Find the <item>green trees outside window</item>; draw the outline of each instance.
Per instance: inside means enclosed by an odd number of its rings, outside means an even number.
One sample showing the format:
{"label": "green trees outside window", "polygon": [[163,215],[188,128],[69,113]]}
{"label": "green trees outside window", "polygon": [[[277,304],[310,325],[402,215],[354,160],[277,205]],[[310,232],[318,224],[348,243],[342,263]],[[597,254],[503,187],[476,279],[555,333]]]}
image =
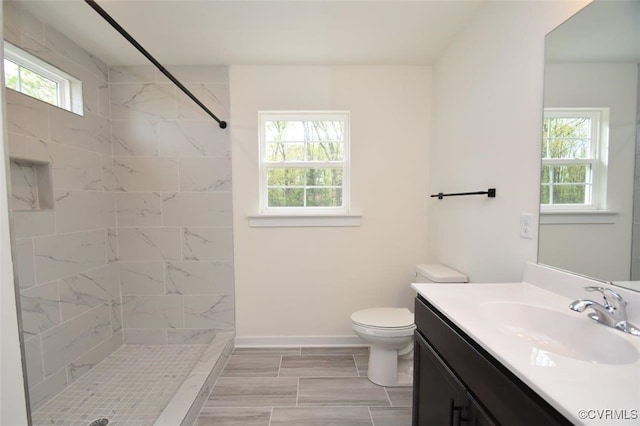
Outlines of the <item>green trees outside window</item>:
{"label": "green trees outside window", "polygon": [[5,83],[7,87],[35,98],[54,105],[58,105],[58,84],[55,82],[27,68],[17,64],[5,58],[4,61]]}
{"label": "green trees outside window", "polygon": [[268,120],[264,122],[264,142],[266,174],[267,207],[343,207],[343,199],[346,129],[346,120],[324,119],[312,119]]}
{"label": "green trees outside window", "polygon": [[543,126],[541,191],[541,205],[546,206],[592,206],[594,202],[599,158],[599,143],[600,113],[595,110],[564,110],[560,111],[546,111]]}

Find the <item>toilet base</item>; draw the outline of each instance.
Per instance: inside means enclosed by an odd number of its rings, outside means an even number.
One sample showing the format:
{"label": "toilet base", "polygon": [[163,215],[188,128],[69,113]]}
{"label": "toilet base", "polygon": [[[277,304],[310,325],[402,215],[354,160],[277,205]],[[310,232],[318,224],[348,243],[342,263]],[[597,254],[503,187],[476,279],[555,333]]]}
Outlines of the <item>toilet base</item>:
{"label": "toilet base", "polygon": [[398,350],[381,347],[371,347],[369,356],[367,376],[370,381],[380,386],[391,387],[412,386],[413,382],[412,371],[413,367],[413,363],[412,359],[405,359],[398,356]]}

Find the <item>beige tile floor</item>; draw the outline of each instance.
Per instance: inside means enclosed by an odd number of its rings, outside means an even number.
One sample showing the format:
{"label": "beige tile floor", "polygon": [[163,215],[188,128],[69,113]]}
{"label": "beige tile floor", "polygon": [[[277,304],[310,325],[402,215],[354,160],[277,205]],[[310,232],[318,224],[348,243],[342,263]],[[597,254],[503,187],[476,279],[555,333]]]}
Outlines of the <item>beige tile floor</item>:
{"label": "beige tile floor", "polygon": [[374,426],[402,426],[411,424],[412,387],[381,387],[370,382],[366,377],[368,348],[295,348],[273,349],[241,349],[234,351],[195,423],[199,426],[210,425],[274,426],[281,425],[314,426],[318,425],[347,426],[365,425]]}

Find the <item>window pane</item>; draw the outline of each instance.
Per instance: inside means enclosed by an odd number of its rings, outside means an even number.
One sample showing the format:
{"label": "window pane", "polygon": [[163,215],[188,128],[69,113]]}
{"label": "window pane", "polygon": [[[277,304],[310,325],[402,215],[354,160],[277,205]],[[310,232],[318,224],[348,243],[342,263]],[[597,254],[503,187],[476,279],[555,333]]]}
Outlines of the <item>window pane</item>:
{"label": "window pane", "polygon": [[543,184],[547,183],[547,184],[551,182],[552,166],[550,166],[546,165],[542,167],[541,180]]}
{"label": "window pane", "polygon": [[553,204],[586,204],[585,194],[586,196],[586,185],[556,185],[553,189]]}
{"label": "window pane", "polygon": [[265,121],[266,131],[266,141],[270,142],[273,141],[304,141],[304,129],[303,122],[299,121]]}
{"label": "window pane", "polygon": [[267,171],[267,182],[268,186],[304,186],[305,169],[273,168],[269,168]]}
{"label": "window pane", "polygon": [[549,204],[550,202],[550,198],[549,200],[550,194],[550,187],[547,185],[543,185],[541,191],[541,204]]}
{"label": "window pane", "polygon": [[269,207],[304,207],[304,190],[301,188],[268,188],[268,203]]}
{"label": "window pane", "polygon": [[300,161],[304,161],[304,143],[289,143],[276,142],[272,143],[268,143],[266,148],[267,150],[267,161],[273,162]]}
{"label": "window pane", "polygon": [[586,117],[567,117],[565,118],[548,118],[548,124],[545,129],[548,134],[548,137],[555,138],[564,138],[568,137],[579,138],[590,138],[591,119]]}
{"label": "window pane", "polygon": [[548,152],[543,152],[543,156],[546,158],[573,159],[582,159],[591,157],[590,146],[590,139],[553,139],[549,141]]}
{"label": "window pane", "polygon": [[307,161],[342,161],[344,157],[343,147],[344,147],[343,143],[327,142],[319,143],[307,143]]}
{"label": "window pane", "polygon": [[318,207],[338,207],[342,205],[342,188],[309,188],[307,191],[307,206]]}
{"label": "window pane", "polygon": [[54,105],[58,105],[57,96],[57,83],[46,78],[24,67],[20,67],[21,85],[21,92],[23,93]]}
{"label": "window pane", "polygon": [[4,63],[5,83],[6,87],[10,88],[14,90],[19,91],[19,69],[18,65],[6,59],[5,58]]}
{"label": "window pane", "polygon": [[277,141],[282,141],[283,139],[284,128],[286,127],[286,122],[278,121],[269,121],[265,123],[265,131],[266,141],[270,142]]}
{"label": "window pane", "polygon": [[344,141],[344,121],[304,121],[305,131],[305,140],[310,141]]}
{"label": "window pane", "polygon": [[558,166],[553,166],[553,179],[552,177],[554,183],[583,183],[588,182],[588,174],[590,169],[589,165],[562,165]]}
{"label": "window pane", "polygon": [[340,167],[340,169],[308,169],[306,177],[307,177],[306,182],[308,186],[342,186],[342,181],[343,171]]}

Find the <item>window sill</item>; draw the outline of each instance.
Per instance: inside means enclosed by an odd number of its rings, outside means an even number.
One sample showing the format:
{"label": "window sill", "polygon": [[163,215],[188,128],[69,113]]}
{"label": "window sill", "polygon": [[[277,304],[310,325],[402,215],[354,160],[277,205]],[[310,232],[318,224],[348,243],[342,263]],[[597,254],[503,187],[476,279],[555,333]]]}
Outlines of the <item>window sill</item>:
{"label": "window sill", "polygon": [[250,227],[355,227],[360,226],[362,217],[361,215],[353,214],[343,214],[341,215],[254,215],[248,217]]}
{"label": "window sill", "polygon": [[618,212],[607,210],[593,210],[577,211],[542,211],[540,214],[540,224],[613,224],[617,222]]}

